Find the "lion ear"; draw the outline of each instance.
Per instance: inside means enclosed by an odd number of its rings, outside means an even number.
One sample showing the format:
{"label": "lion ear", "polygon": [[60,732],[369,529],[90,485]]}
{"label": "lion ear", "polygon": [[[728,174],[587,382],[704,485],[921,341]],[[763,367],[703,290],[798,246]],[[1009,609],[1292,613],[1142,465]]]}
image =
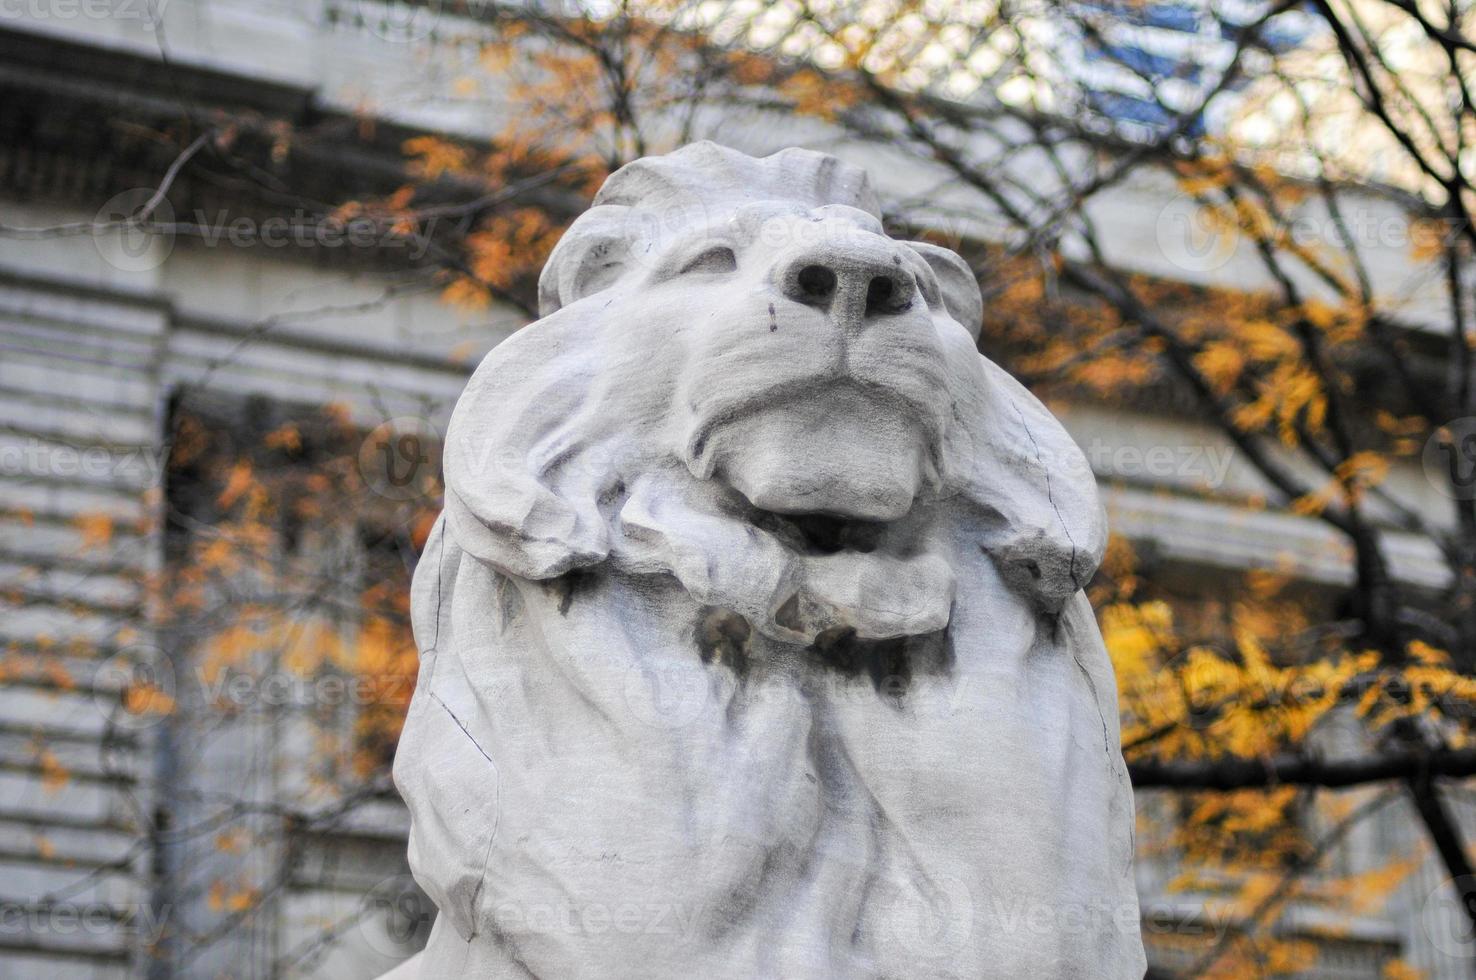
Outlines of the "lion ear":
{"label": "lion ear", "polygon": [[951,440],[947,455],[952,480],[962,482],[965,495],[983,509],[988,524],[980,548],[992,558],[1005,581],[1044,612],[1057,613],[1071,597],[1092,579],[1108,540],[1105,515],[1087,459],[1056,418],[1038,400],[998,365],[975,353],[984,371],[962,412],[973,419],[965,435]]}
{"label": "lion ear", "polygon": [[561,238],[551,254],[539,278],[539,316],[546,317],[560,309],[614,284],[626,269],[630,257],[627,230],[620,226],[618,213],[629,209],[605,206],[592,209]]}
{"label": "lion ear", "polygon": [[909,242],[905,243],[928,264],[937,278],[943,303],[949,315],[964,327],[977,343],[981,331],[983,311],[982,296],[977,279],[968,264],[956,252],[927,242]]}

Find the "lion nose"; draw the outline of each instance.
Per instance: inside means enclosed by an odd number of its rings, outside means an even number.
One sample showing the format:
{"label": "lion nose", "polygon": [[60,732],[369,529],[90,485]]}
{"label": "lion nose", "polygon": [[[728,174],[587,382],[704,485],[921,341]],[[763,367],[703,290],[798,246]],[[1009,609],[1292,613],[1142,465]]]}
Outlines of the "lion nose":
{"label": "lion nose", "polygon": [[789,259],[781,273],[781,289],[790,300],[829,311],[836,317],[849,322],[902,312],[910,307],[917,290],[916,280],[903,264],[902,255],[892,243],[878,237],[877,242],[847,242],[811,249]]}

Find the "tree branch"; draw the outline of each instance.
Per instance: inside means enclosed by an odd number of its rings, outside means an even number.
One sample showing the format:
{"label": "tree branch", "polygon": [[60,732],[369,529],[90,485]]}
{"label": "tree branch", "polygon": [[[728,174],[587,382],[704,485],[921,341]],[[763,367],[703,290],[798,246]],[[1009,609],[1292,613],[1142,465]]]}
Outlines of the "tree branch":
{"label": "tree branch", "polygon": [[1390,752],[1345,759],[1326,759],[1294,754],[1255,759],[1235,757],[1204,760],[1141,760],[1128,763],[1129,774],[1136,789],[1160,788],[1216,790],[1223,791],[1284,785],[1306,785],[1337,789],[1396,779],[1476,776],[1476,749],[1441,749]]}

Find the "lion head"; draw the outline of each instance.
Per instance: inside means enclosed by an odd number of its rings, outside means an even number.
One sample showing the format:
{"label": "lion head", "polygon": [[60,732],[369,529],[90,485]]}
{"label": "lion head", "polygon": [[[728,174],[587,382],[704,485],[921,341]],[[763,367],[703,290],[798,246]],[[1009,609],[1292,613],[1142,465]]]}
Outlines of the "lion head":
{"label": "lion head", "polygon": [[1030,394],[975,350],[983,308],[978,284],[962,258],[936,245],[888,238],[864,173],[828,155],[793,148],[759,160],[708,142],[640,161],[618,171],[561,240],[540,278],[541,319],[497,348],[475,373],[452,418],[447,447],[447,517],[464,549],[509,574],[538,581],[605,562],[634,571],[672,574],[705,602],[735,610],[771,636],[803,642],[840,625],[872,637],[926,632],[946,626],[953,573],[930,555],[928,541],[957,527],[960,509],[972,510],[981,548],[1018,592],[1043,612],[1054,612],[1091,577],[1104,543],[1104,523],[1086,462],[1056,421]]}

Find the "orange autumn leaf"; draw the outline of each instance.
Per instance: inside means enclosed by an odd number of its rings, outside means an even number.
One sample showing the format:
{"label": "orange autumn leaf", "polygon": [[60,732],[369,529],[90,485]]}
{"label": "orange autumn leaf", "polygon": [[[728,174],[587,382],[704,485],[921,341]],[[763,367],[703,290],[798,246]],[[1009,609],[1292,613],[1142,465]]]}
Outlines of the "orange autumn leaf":
{"label": "orange autumn leaf", "polygon": [[239,853],[243,851],[248,841],[248,834],[243,828],[236,828],[220,832],[215,836],[214,843],[215,849],[223,853]]}
{"label": "orange autumn leaf", "polygon": [[128,714],[136,717],[145,716],[165,716],[174,710],[175,700],[161,688],[151,684],[142,683],[130,684],[124,691],[122,697],[122,706]]}
{"label": "orange autumn leaf", "polygon": [[403,152],[415,159],[413,165],[420,175],[427,179],[434,179],[446,173],[458,173],[466,170],[468,163],[468,154],[466,150],[444,139],[432,136],[421,136],[406,141],[402,146]]}
{"label": "orange autumn leaf", "polygon": [[49,795],[59,792],[71,779],[71,773],[60,761],[52,750],[46,749],[41,752],[38,758],[38,765],[41,775],[41,783],[44,791]]}
{"label": "orange autumn leaf", "polygon": [[217,504],[223,509],[227,509],[233,506],[247,491],[252,486],[253,480],[252,468],[249,462],[239,459],[232,467],[226,485],[217,498]]}
{"label": "orange autumn leaf", "polygon": [[53,686],[62,690],[72,690],[76,688],[77,682],[63,663],[54,659],[48,659],[43,663],[42,671],[49,683]]}
{"label": "orange autumn leaf", "polygon": [[114,522],[112,517],[103,513],[89,513],[81,515],[74,519],[73,524],[81,533],[83,547],[98,547],[109,542],[114,532]]}
{"label": "orange autumn leaf", "polygon": [[249,887],[232,887],[222,880],[217,880],[210,885],[207,902],[211,910],[219,912],[239,913],[251,908],[256,902],[259,896],[259,890]]}
{"label": "orange autumn leaf", "polygon": [[269,448],[286,450],[290,452],[299,452],[302,447],[302,440],[300,431],[294,423],[288,422],[266,435],[263,439],[264,444]]}
{"label": "orange autumn leaf", "polygon": [[448,304],[470,310],[484,310],[490,305],[491,295],[486,287],[472,279],[463,277],[455,280],[442,290],[441,297]]}

